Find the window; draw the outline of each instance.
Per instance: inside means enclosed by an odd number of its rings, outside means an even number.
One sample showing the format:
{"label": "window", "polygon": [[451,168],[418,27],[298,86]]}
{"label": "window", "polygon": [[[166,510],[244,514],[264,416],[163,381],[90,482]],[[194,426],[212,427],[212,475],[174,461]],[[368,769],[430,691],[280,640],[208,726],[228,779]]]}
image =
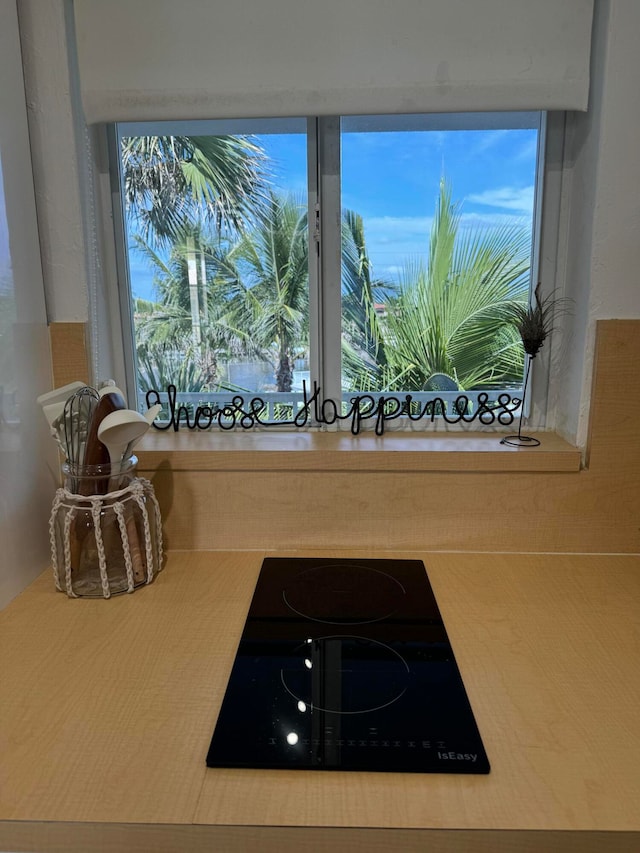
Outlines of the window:
{"label": "window", "polygon": [[119,124],[115,136],[122,219],[125,327],[128,334],[130,383],[142,405],[146,391],[175,385],[179,402],[221,409],[237,395],[264,401],[263,420],[289,422],[314,386],[343,413],[355,395],[412,397],[414,407],[437,394],[446,410],[462,392],[474,407],[479,393],[498,394],[523,388],[523,354],[520,339],[509,318],[514,302],[526,301],[538,276],[539,217],[546,118],[542,113],[403,115]]}

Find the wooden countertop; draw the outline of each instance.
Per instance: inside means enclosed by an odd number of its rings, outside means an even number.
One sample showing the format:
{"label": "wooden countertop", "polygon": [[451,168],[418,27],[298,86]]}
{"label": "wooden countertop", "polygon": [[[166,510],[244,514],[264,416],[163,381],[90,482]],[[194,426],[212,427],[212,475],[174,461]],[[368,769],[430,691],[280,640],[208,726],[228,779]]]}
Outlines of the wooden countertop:
{"label": "wooden countertop", "polygon": [[[396,553],[425,562],[493,769],[489,776],[207,769],[205,757],[264,552],[171,552],[165,570],[151,586],[110,600],[71,600],[56,591],[47,571],[0,614],[0,849],[50,851],[314,850],[406,850],[469,851],[636,850],[640,847],[640,564],[639,556],[510,554]],[[346,551],[298,552],[305,556],[382,556],[382,552]]]}

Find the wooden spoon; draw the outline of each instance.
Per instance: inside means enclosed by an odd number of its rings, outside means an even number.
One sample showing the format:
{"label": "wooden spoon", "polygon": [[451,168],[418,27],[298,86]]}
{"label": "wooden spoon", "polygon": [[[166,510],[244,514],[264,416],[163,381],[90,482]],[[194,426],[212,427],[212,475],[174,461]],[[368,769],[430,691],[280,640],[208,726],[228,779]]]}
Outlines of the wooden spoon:
{"label": "wooden spoon", "polygon": [[[98,433],[101,424],[105,417],[115,411],[126,409],[126,403],[123,396],[117,391],[111,391],[102,395],[94,413],[87,438],[83,462],[84,466],[109,465],[111,460],[108,448],[99,440]],[[91,483],[84,483],[85,488],[80,494],[104,493],[108,492],[108,478],[97,478],[99,488],[95,492]]]}

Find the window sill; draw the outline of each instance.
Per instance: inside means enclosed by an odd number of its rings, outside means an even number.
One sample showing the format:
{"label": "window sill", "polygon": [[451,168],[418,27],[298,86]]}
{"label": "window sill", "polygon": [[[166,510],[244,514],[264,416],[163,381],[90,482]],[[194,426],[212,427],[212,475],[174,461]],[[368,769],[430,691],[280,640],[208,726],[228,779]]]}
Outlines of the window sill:
{"label": "window sill", "polygon": [[271,432],[165,431],[151,430],[136,449],[140,471],[150,473],[168,466],[175,471],[279,471],[440,472],[578,472],[581,466],[581,452],[554,433],[548,432],[536,434],[541,443],[539,447],[516,448],[500,444],[501,434],[484,432],[470,433],[426,433],[390,432],[381,437],[366,433],[355,436],[342,432]]}

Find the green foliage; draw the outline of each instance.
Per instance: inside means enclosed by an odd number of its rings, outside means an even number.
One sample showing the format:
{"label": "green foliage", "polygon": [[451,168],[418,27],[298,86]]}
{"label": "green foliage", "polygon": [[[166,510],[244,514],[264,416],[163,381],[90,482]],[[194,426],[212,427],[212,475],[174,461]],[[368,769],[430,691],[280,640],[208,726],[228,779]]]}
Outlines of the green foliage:
{"label": "green foliage", "polygon": [[169,247],[186,227],[194,227],[204,219],[219,228],[225,226],[234,229],[242,228],[246,219],[253,219],[263,204],[266,178],[264,153],[249,136],[140,136],[123,138],[121,153],[125,199],[128,213],[145,242]]}
{"label": "green foliage", "polygon": [[[170,367],[180,366],[180,382],[173,380],[180,390],[187,390],[186,384],[210,390],[219,381],[218,366],[221,360],[240,355],[271,360],[276,370],[279,391],[291,390],[294,359],[305,350],[308,333],[308,260],[307,215],[293,199],[279,197],[272,193],[267,207],[252,229],[240,235],[233,245],[220,238],[213,242],[207,242],[200,227],[183,228],[176,236],[168,261],[140,237],[135,238],[136,249],[154,270],[154,284],[158,297],[157,303],[136,304],[138,363],[143,372],[159,381],[158,364],[162,358],[171,361],[172,353],[182,353],[183,362],[192,361],[199,366],[195,374],[187,375],[179,360]],[[189,281],[189,262],[199,264],[204,261],[205,277],[194,308],[194,290]],[[194,339],[194,310],[199,319],[199,339]]]}
{"label": "green foliage", "polygon": [[185,358],[183,354],[163,345],[152,345],[138,348],[138,387],[144,393],[153,389],[158,390],[165,389],[168,385],[173,384],[182,392],[207,392],[211,390],[209,379],[205,371],[194,357]]}
{"label": "green foliage", "polygon": [[[236,287],[235,302],[233,281],[219,277],[224,264],[224,251],[219,244],[208,242],[199,228],[183,229],[166,260],[139,237],[135,240],[136,249],[154,271],[154,286],[158,297],[155,303],[135,300],[136,343],[140,382],[144,385],[152,375],[158,380],[161,373],[163,384],[155,387],[166,387],[168,375],[180,391],[216,390],[220,379],[219,364],[240,353],[256,351],[248,330],[233,326],[233,317],[239,292]],[[197,285],[192,287],[189,277],[190,267],[197,272]]]}
{"label": "green foliage", "polygon": [[134,316],[148,315],[152,315],[159,310],[158,303],[140,298],[134,298],[133,303]]}
{"label": "green foliage", "polygon": [[271,192],[264,213],[252,229],[244,233],[224,258],[219,258],[219,278],[235,289],[236,298],[227,317],[236,329],[243,329],[264,358],[274,363],[278,391],[291,391],[294,360],[308,347],[308,238],[307,213],[295,199]]}
{"label": "green foliage", "polygon": [[370,390],[379,383],[379,378],[387,363],[383,340],[382,324],[375,309],[376,303],[380,304],[394,291],[394,285],[390,282],[372,279],[370,258],[367,251],[362,217],[354,211],[346,210],[342,216],[342,355],[343,373],[358,378],[359,386],[353,390]]}
{"label": "green foliage", "polygon": [[[523,362],[522,345],[513,324],[514,311],[527,297],[529,265],[529,237],[525,230],[510,228],[461,230],[459,208],[451,203],[451,190],[442,182],[430,239],[428,264],[417,261],[405,265],[397,297],[388,300],[387,317],[378,326],[375,350],[378,354],[374,366],[365,364],[359,369],[352,353],[343,360],[351,388],[399,391],[435,390],[445,376],[460,389],[486,389],[521,384]],[[368,358],[373,348],[370,344],[365,352]]]}

